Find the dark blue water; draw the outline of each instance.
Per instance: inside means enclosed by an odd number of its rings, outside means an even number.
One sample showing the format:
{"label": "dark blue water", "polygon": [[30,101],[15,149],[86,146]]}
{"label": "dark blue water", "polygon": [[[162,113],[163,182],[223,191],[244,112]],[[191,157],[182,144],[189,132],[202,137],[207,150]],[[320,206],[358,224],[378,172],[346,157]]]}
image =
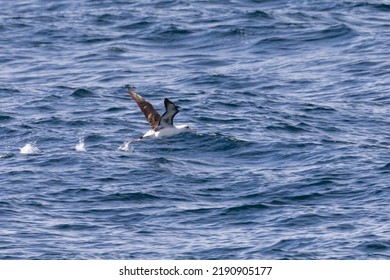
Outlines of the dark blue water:
{"label": "dark blue water", "polygon": [[[52,1],[27,0],[23,1],[1,1],[0,28],[0,259],[390,259],[390,1],[329,1],[267,0],[193,1],[166,0],[146,1]],[[127,85],[133,86],[162,113],[164,97],[168,97],[182,108],[175,121],[193,126],[197,134],[187,133],[167,139],[128,143],[149,130],[147,122],[127,93]]]}

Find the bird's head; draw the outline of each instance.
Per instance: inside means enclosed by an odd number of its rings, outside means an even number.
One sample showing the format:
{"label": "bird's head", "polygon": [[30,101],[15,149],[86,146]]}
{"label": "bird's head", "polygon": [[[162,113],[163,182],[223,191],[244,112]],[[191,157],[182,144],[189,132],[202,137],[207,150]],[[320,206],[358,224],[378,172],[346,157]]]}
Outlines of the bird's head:
{"label": "bird's head", "polygon": [[175,127],[177,128],[184,131],[189,131],[195,133],[195,130],[193,129],[188,125],[179,125]]}

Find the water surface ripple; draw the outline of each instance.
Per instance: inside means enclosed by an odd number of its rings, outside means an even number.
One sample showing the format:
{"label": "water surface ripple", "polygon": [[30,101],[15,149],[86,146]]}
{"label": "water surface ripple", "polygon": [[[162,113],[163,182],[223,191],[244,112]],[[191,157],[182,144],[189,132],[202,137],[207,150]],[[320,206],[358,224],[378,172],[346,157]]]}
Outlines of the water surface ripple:
{"label": "water surface ripple", "polygon": [[[29,0],[25,1],[3,1],[0,13],[0,259],[390,259],[390,50],[390,4],[386,1],[299,1],[293,0],[271,1],[189,1],[183,0],[135,1],[51,1]],[[174,101],[182,109],[175,122],[189,124],[197,131],[162,140],[128,143],[146,132],[148,125],[126,91],[129,84],[161,110],[165,96]]]}

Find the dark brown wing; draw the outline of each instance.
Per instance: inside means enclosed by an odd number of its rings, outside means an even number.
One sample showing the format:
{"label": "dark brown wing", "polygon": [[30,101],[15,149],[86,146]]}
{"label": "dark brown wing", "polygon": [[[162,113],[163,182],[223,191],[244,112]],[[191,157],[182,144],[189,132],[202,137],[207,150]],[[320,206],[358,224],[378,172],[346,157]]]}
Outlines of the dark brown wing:
{"label": "dark brown wing", "polygon": [[156,111],[153,106],[142,97],[136,93],[130,88],[128,88],[128,90],[129,94],[139,107],[144,114],[146,118],[150,124],[153,130],[157,128],[160,122],[161,117],[160,116]]}

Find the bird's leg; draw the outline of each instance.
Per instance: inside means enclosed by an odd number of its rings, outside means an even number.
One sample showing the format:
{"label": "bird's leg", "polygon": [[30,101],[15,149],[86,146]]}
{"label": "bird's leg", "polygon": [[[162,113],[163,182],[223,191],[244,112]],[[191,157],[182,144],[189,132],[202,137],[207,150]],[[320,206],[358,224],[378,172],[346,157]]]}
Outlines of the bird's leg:
{"label": "bird's leg", "polygon": [[129,142],[131,143],[140,142],[141,141],[145,139],[145,138],[146,137],[142,136],[138,139],[134,139]]}

